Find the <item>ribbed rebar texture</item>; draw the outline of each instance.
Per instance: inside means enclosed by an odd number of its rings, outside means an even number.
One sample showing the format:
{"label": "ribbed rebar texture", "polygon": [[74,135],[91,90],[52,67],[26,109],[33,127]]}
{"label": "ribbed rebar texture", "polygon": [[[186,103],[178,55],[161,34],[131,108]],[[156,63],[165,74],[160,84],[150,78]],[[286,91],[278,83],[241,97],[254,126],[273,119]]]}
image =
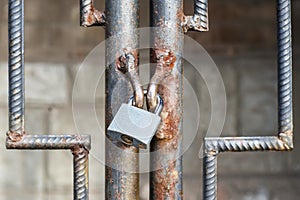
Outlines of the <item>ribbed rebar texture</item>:
{"label": "ribbed rebar texture", "polygon": [[215,154],[209,155],[211,154],[206,154],[205,156],[204,154],[203,165],[203,179],[205,180],[203,186],[203,195],[205,200],[215,200],[216,198],[217,192],[216,194],[217,188],[217,171],[216,173],[217,167],[217,155]]}
{"label": "ribbed rebar texture", "polygon": [[85,16],[92,10],[93,6],[93,0],[80,0],[80,24],[81,26],[85,26]]}
{"label": "ribbed rebar texture", "polygon": [[[71,149],[73,156],[74,178],[73,176],[74,182],[74,200],[88,200],[89,195],[88,186],[88,155],[90,148],[91,140],[90,136],[86,135],[24,135],[21,137],[17,137],[18,141],[12,140],[8,132],[6,144],[7,149],[27,149],[34,150],[43,149],[41,150],[48,149]],[[17,139],[14,136],[13,139]]]}
{"label": "ribbed rebar texture", "polygon": [[88,149],[90,149],[90,147],[91,141],[90,136],[86,135],[25,135],[18,141],[11,140],[9,134],[7,140],[6,145],[7,149],[72,149],[74,146],[79,145],[83,146]]}
{"label": "ribbed rebar texture", "polygon": [[292,119],[292,58],[291,35],[291,15],[290,0],[277,0],[277,10],[278,32],[278,83],[278,113],[279,133],[286,133],[291,134],[293,128]]}
{"label": "ribbed rebar texture", "polygon": [[205,149],[213,149],[213,150],[218,152],[233,151],[263,151],[267,150],[272,151],[278,151],[291,150],[292,148],[289,144],[275,136],[267,136],[265,137],[233,137],[211,138],[205,138]]}
{"label": "ribbed rebar texture", "polygon": [[93,0],[80,0],[80,25],[85,27],[96,26],[101,26],[105,25],[105,16],[104,12],[101,12],[94,8]]}
{"label": "ribbed rebar texture", "polygon": [[8,19],[9,43],[8,41],[9,49],[9,111],[9,132],[13,132],[20,135],[24,133],[24,80],[23,76],[24,72],[24,4],[23,0],[10,0],[9,3],[8,15]]}
{"label": "ribbed rebar texture", "polygon": [[72,150],[73,155],[73,159],[74,165],[73,163],[74,171],[74,200],[87,200],[89,199],[89,195],[88,172],[88,152],[85,148],[79,147],[76,148]]}
{"label": "ribbed rebar texture", "polygon": [[205,29],[208,30],[208,0],[194,0],[194,16],[197,17],[201,18],[196,21],[200,20],[201,21],[197,24],[200,24],[200,28],[201,27]]}

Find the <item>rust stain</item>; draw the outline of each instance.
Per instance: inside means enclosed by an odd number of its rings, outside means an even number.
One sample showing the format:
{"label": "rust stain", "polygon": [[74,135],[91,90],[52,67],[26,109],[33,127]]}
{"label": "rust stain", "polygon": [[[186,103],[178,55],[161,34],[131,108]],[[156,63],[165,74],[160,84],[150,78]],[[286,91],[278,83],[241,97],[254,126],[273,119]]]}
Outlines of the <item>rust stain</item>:
{"label": "rust stain", "polygon": [[[154,183],[155,185],[159,184],[161,186],[159,187],[151,188],[155,190],[151,192],[155,195],[155,199],[175,199],[176,195],[176,190],[174,190],[175,187],[178,182],[179,174],[177,169],[176,168],[176,163],[175,161],[173,162],[169,162],[168,166],[166,168],[162,169],[156,171],[155,175],[155,179],[151,179]],[[181,190],[179,195],[182,195],[182,191]]]}
{"label": "rust stain", "polygon": [[162,66],[164,69],[168,70],[172,70],[175,65],[176,60],[177,60],[175,55],[174,52],[169,49],[165,48],[156,48],[155,50],[154,48],[153,54],[152,54],[154,62],[155,62]]}
{"label": "rust stain", "polygon": [[84,17],[85,21],[86,24],[89,25],[93,24],[95,22],[94,13],[93,15],[94,11],[94,7],[92,6],[90,10],[86,13]]}
{"label": "rust stain", "polygon": [[[173,69],[176,65],[177,58],[173,51],[169,49],[165,48],[156,48],[151,51],[151,61],[157,63],[154,75],[152,77],[150,83],[149,88],[156,87],[159,94],[163,97],[164,101],[164,106],[163,110],[161,114],[162,121],[161,125],[156,134],[156,137],[160,139],[173,139],[174,135],[178,134],[179,129],[179,125],[181,118],[181,111],[177,109],[180,107],[181,101],[179,96],[180,92],[178,82],[179,84],[179,75],[178,71]],[[155,98],[148,97],[148,101],[154,99],[155,101]],[[148,102],[149,105],[157,105],[154,103]],[[158,45],[159,41],[155,43]]]}
{"label": "rust stain", "polygon": [[89,152],[85,149],[87,148],[85,148],[81,145],[75,144],[77,145],[74,145],[71,149],[72,154],[75,155],[82,154],[83,153],[87,155],[88,153]]}
{"label": "rust stain", "polygon": [[105,22],[105,13],[97,10],[97,8],[96,10],[92,4],[90,8],[86,13],[83,14],[82,19],[83,20],[82,25],[83,26],[87,27],[95,25],[103,25]]}
{"label": "rust stain", "polygon": [[174,83],[179,82],[179,78],[176,74],[175,76],[171,76],[165,79],[163,83],[159,88],[159,93],[163,95],[164,101],[164,107],[161,115],[162,121],[161,125],[158,131],[157,132],[156,137],[160,139],[171,139],[176,135],[178,134],[179,130],[179,125],[181,121],[181,119],[182,111],[178,108],[180,108],[181,102],[180,98],[178,95],[177,91],[179,90],[179,86]]}
{"label": "rust stain", "polygon": [[23,138],[23,137],[25,134],[25,132],[24,132],[20,134],[20,133],[8,131],[7,134],[7,139],[11,142],[20,142]]}
{"label": "rust stain", "polygon": [[[135,49],[128,48],[124,48],[121,56],[117,56],[115,60],[116,60],[116,66],[118,70],[124,74],[128,72],[134,71],[138,71],[138,51]],[[132,61],[134,62],[133,65],[128,64],[129,61],[130,63],[130,57],[128,56],[132,56],[134,60]]]}

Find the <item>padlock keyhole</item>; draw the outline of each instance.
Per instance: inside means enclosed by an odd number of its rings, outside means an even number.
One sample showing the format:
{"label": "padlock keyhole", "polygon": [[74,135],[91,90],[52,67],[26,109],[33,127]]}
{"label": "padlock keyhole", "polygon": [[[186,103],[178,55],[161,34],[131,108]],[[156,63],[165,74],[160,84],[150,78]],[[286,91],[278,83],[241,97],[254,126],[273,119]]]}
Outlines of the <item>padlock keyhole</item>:
{"label": "padlock keyhole", "polygon": [[133,138],[130,137],[126,135],[121,135],[121,138],[124,143],[128,145],[132,145],[133,143]]}

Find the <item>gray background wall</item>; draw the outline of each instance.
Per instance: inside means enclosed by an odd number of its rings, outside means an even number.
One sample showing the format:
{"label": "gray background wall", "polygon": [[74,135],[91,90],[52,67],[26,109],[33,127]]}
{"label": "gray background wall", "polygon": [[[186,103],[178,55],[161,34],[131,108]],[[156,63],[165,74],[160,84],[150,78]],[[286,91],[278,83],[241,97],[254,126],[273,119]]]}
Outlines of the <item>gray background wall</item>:
{"label": "gray background wall", "polygon": [[[210,5],[210,31],[206,33],[190,32],[188,35],[197,40],[205,48],[215,61],[222,75],[227,95],[227,113],[223,136],[275,135],[277,131],[276,92],[276,41],[275,0],[211,0]],[[26,104],[26,131],[30,134],[77,133],[73,119],[71,105],[73,84],[79,65],[92,48],[104,39],[104,29],[99,27],[86,29],[79,27],[79,1],[55,0],[26,0],[25,12]],[[300,192],[300,139],[298,135],[300,120],[299,96],[300,84],[299,56],[300,12],[300,0],[292,0],[293,17],[294,91],[295,147],[294,152],[272,153],[241,153],[220,155],[218,161],[218,185],[219,199],[260,200],[298,199]],[[0,144],[0,199],[6,200],[23,199],[51,199],[59,200],[72,199],[72,155],[66,151],[42,151],[5,151],[5,134],[8,128],[7,115],[7,1],[0,1]],[[191,79],[199,95],[201,112],[200,128],[197,136],[192,145],[184,155],[184,199],[194,200],[201,199],[202,185],[202,160],[197,158],[204,132],[207,130],[210,113],[209,96],[202,81],[193,79],[192,69],[186,66],[185,72]],[[90,199],[104,199],[104,167],[91,156],[90,165]],[[148,1],[141,1],[141,26],[148,26]],[[103,120],[104,110],[103,97],[104,91],[100,88],[96,97],[98,114]],[[147,199],[148,194],[147,175],[143,173],[141,181],[141,199]],[[191,0],[185,0],[185,12],[191,14],[193,4]],[[96,1],[97,8],[104,9],[103,1]],[[89,119],[84,119],[88,128]],[[98,148],[103,150],[103,145]]]}

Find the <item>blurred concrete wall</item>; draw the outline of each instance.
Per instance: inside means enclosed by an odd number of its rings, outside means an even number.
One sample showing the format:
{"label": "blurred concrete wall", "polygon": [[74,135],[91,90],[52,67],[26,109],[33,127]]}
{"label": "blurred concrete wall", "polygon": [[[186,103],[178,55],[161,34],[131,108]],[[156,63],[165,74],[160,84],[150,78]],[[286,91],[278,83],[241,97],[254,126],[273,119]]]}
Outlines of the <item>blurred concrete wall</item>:
{"label": "blurred concrete wall", "polygon": [[[277,131],[276,68],[276,40],[275,1],[267,0],[210,0],[210,31],[206,33],[189,32],[189,35],[203,45],[216,63],[224,81],[227,97],[227,116],[222,136],[275,135]],[[47,0],[26,0],[25,13],[26,103],[26,131],[30,134],[77,133],[72,113],[72,95],[73,85],[79,65],[92,49],[100,42],[104,40],[104,29],[100,27],[86,29],[79,27],[79,8],[78,1]],[[300,152],[300,139],[297,134],[300,129],[300,112],[299,108],[300,92],[299,47],[300,21],[300,0],[292,1],[294,60],[294,90],[295,150],[290,153],[241,153],[220,155],[218,161],[218,185],[219,199],[256,200],[298,199],[300,192]],[[69,151],[5,151],[5,134],[8,128],[7,113],[7,1],[0,1],[0,145],[0,199],[7,200],[28,199],[32,200],[49,199],[61,200],[72,199],[72,157]],[[210,116],[210,99],[203,81],[195,78],[191,67],[186,64],[185,72],[198,94],[201,113],[199,131],[192,145],[184,155],[184,199],[193,200],[202,199],[202,160],[197,158],[204,135],[207,129]],[[90,162],[90,199],[104,199],[104,167],[92,156]],[[103,82],[100,82],[96,97],[98,119],[103,119],[104,112],[103,95],[104,97]],[[148,26],[148,1],[141,1],[141,26]],[[141,199],[148,199],[148,175],[143,174],[141,180]],[[193,4],[191,0],[185,0],[185,12],[191,14]],[[98,150],[104,152],[103,142],[97,140],[97,136],[93,134]],[[97,8],[104,9],[103,1],[96,1]],[[84,88],[89,86],[89,77],[81,92],[84,97]],[[88,131],[89,119],[85,119],[86,125]],[[147,55],[141,56],[146,59]],[[103,125],[103,120],[99,122]]]}

